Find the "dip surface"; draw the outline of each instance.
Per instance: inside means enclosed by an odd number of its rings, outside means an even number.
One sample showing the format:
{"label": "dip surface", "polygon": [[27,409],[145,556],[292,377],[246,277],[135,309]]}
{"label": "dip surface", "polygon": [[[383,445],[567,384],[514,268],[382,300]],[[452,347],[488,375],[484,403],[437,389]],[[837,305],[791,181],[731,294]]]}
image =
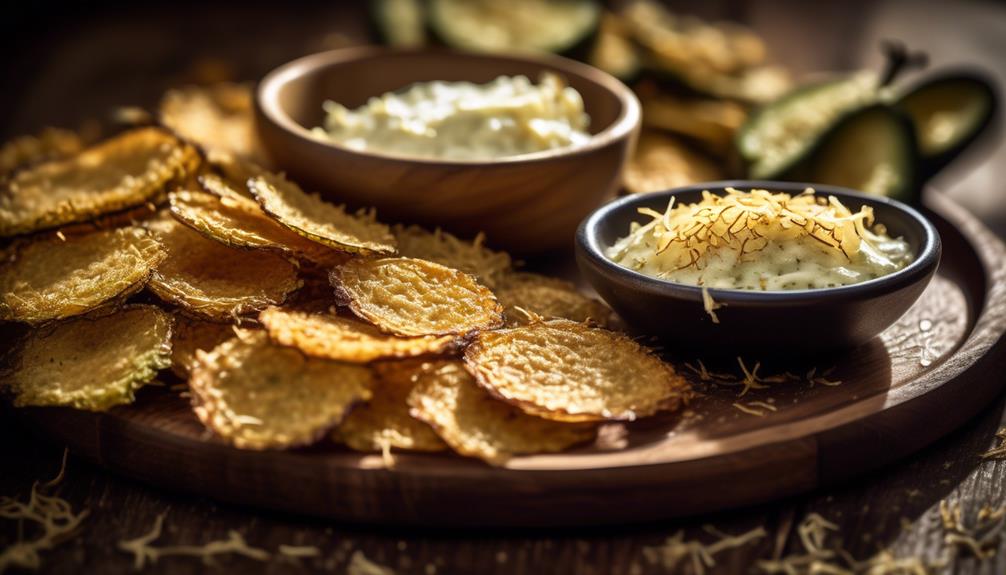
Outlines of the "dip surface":
{"label": "dip surface", "polygon": [[673,200],[664,214],[646,208],[639,211],[654,218],[644,225],[631,223],[629,234],[607,250],[606,255],[615,262],[644,274],[684,284],[716,288],[774,291],[824,288],[855,284],[892,273],[905,267],[914,257],[907,242],[899,238],[890,238],[881,224],[874,225],[872,207],[864,206],[854,214],[833,196],[816,196],[811,188],[797,196],[760,190],[744,192],[728,188],[725,197],[705,192],[700,202],[675,206]]}
{"label": "dip surface", "polygon": [[481,160],[518,155],[585,144],[591,138],[587,131],[589,123],[580,94],[555,75],[546,72],[536,86],[525,76],[501,77],[482,85],[466,82],[429,82],[415,84],[400,92],[390,92],[371,99],[363,106],[354,110],[332,101],[326,101],[324,126],[311,131],[316,137],[340,143],[353,149],[441,159]]}

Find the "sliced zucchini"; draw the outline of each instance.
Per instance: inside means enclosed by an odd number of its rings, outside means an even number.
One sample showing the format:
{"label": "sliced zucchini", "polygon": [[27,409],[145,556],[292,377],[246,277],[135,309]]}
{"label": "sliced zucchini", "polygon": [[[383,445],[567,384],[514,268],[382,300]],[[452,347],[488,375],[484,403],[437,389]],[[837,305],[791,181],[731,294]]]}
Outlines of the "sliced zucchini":
{"label": "sliced zucchini", "polygon": [[974,142],[992,123],[998,104],[997,94],[989,81],[980,75],[968,72],[958,72],[938,76],[927,80],[908,91],[898,102],[898,106],[910,116],[915,126],[921,156],[923,176],[927,178],[938,172]]}
{"label": "sliced zucchini", "polygon": [[820,137],[843,113],[873,101],[877,96],[876,82],[868,75],[857,75],[800,87],[774,102],[763,107],[752,114],[738,132],[737,145],[741,157],[747,166],[748,176],[754,179],[775,179],[788,172],[801,162],[815,145]]}
{"label": "sliced zucchini", "polygon": [[918,199],[918,154],[914,127],[906,114],[891,105],[875,104],[848,113],[836,122],[832,128],[822,135],[802,166],[795,170],[790,179],[840,186],[909,202]]}
{"label": "sliced zucchini", "polygon": [[427,44],[425,4],[424,0],[370,0],[370,12],[371,24],[379,40],[386,45],[400,47],[420,47]]}
{"label": "sliced zucchini", "polygon": [[496,0],[429,0],[428,21],[431,33],[440,41],[453,48],[472,51],[491,52],[517,51],[522,52],[549,52],[573,56],[586,55],[593,43],[599,27],[601,12],[600,3],[594,0],[511,0],[507,2]]}

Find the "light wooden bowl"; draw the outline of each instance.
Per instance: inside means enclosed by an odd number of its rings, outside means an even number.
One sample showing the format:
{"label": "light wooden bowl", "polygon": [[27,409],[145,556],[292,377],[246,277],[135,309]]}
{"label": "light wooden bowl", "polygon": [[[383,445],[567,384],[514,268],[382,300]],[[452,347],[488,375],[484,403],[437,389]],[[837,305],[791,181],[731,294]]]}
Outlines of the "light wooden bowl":
{"label": "light wooden bowl", "polygon": [[[327,199],[354,207],[376,206],[380,220],[435,225],[468,236],[484,230],[492,246],[526,254],[571,247],[578,222],[617,191],[622,168],[634,145],[640,119],[640,104],[629,88],[611,76],[584,64],[553,56],[494,56],[430,50],[410,51],[363,47],[324,52],[295,60],[271,72],[261,81],[256,94],[257,126],[264,146],[276,165],[309,190],[318,191]],[[355,108],[371,97],[418,82],[431,80],[487,82],[501,75],[525,75],[535,81],[544,70],[556,72],[581,94],[591,121],[592,139],[583,147],[549,151],[488,161],[448,161],[356,151],[310,137],[310,128],[322,124],[322,104],[327,98]]]}

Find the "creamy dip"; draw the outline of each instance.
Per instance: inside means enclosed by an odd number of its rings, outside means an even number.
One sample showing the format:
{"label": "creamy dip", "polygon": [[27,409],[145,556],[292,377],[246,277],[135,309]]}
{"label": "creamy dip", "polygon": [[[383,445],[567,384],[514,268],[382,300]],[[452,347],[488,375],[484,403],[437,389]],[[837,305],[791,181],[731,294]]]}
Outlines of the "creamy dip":
{"label": "creamy dip", "polygon": [[675,206],[673,200],[664,213],[646,209],[639,211],[654,218],[646,224],[631,223],[629,234],[609,248],[606,255],[614,261],[644,274],[680,283],[706,287],[769,291],[827,288],[858,283],[886,275],[901,269],[914,259],[910,247],[902,238],[890,238],[881,224],[874,225],[872,207],[864,206],[854,214],[834,197],[816,196],[811,188],[797,196],[760,190],[745,192],[729,189],[724,197],[705,192],[701,202]]}
{"label": "creamy dip", "polygon": [[589,123],[580,94],[555,75],[546,72],[536,86],[525,76],[500,77],[486,84],[463,82],[434,82],[418,83],[398,92],[390,92],[369,100],[367,104],[352,110],[334,101],[326,101],[323,106],[326,114],[323,126],[312,130],[316,137],[337,142],[353,149],[442,159],[479,160],[512,156],[559,148],[583,145],[591,138],[587,131]]}

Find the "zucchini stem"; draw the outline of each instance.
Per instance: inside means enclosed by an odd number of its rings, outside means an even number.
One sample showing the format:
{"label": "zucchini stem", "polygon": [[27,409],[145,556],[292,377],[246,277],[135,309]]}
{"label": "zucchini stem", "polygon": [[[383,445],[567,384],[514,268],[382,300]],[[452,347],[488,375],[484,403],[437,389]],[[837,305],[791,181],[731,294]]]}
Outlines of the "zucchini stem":
{"label": "zucchini stem", "polygon": [[925,68],[928,63],[928,54],[921,51],[913,52],[909,50],[905,43],[899,40],[883,40],[881,44],[881,49],[885,56],[886,62],[883,72],[880,78],[880,87],[885,87],[891,84],[902,73],[913,68]]}

